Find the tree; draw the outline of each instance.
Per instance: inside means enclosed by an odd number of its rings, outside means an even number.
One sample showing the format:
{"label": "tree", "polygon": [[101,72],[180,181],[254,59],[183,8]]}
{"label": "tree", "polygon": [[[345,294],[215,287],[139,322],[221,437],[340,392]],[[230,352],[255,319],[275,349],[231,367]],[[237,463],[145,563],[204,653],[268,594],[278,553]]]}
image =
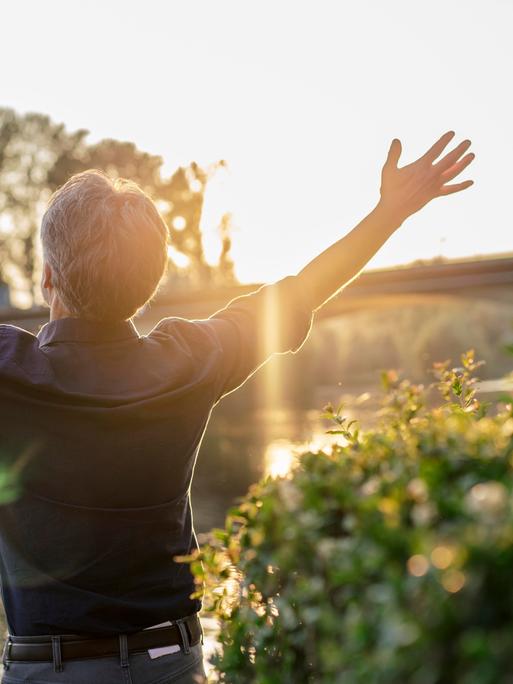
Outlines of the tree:
{"label": "tree", "polygon": [[155,201],[169,228],[170,243],[173,248],[187,257],[188,267],[182,268],[170,258],[169,275],[171,279],[180,275],[188,282],[203,286],[223,282],[234,282],[233,264],[230,257],[230,221],[227,214],[221,221],[221,236],[222,248],[219,264],[212,266],[205,259],[202,236],[201,221],[205,191],[209,178],[226,163],[220,161],[203,170],[194,162],[187,167],[180,167],[168,178],[162,176],[162,157],[138,150],[134,143],[108,139],[92,144],[87,144],[87,130],[68,132],[63,124],[56,124],[47,116],[40,114],[19,114],[12,110],[3,108],[0,112],[0,279],[5,280],[27,305],[37,302],[40,259],[37,240],[40,218],[50,194],[75,173],[91,168],[101,169],[110,176],[128,178],[139,184]]}
{"label": "tree", "polygon": [[50,179],[54,165],[59,158],[71,158],[76,155],[87,133],[83,129],[69,134],[62,124],[55,124],[46,116],[39,114],[18,115],[11,109],[0,109],[0,278],[8,282],[10,286],[25,293],[27,302],[33,301],[36,292],[39,258],[37,243],[37,231],[40,215],[51,192]]}

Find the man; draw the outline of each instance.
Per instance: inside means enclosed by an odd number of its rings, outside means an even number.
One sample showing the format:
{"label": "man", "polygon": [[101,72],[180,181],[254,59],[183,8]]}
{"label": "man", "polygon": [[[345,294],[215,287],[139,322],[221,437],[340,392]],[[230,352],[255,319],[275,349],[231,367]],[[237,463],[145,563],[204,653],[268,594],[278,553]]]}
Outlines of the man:
{"label": "man", "polygon": [[187,565],[173,559],[196,548],[189,494],[197,452],[213,407],[225,395],[241,385],[274,352],[297,351],[308,335],[313,313],[353,278],[404,220],[434,198],[466,189],[473,181],[450,184],[473,159],[467,140],[439,159],[454,135],[449,131],[418,161],[398,169],[401,145],[394,139],[382,173],[381,197],[376,207],[353,231],[319,255],[300,272],[234,300],[206,320],[162,319],[148,336],[139,336],[131,318],[153,295],[166,266],[167,229],[152,202],[137,186],[90,171],[73,177],[52,197],[42,222],[43,271],[42,288],[51,319],[36,336],[13,326],[0,326],[0,405],[4,487],[0,518],[0,567],[3,597],[10,635],[4,645],[4,682],[140,683],[197,682],[203,679],[201,630],[197,618],[200,602],[189,598],[195,587]]}

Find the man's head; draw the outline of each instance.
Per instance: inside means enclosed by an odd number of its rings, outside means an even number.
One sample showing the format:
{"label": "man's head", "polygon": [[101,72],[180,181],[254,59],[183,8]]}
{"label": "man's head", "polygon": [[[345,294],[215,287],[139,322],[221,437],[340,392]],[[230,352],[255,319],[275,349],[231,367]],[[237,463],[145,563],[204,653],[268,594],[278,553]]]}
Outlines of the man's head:
{"label": "man's head", "polygon": [[134,183],[121,179],[113,181],[101,172],[92,170],[74,176],[53,194],[42,220],[41,233],[44,260],[42,282],[43,295],[48,303],[65,315],[104,321],[126,320],[133,316],[154,294],[166,267],[167,259],[167,228],[151,199]]}

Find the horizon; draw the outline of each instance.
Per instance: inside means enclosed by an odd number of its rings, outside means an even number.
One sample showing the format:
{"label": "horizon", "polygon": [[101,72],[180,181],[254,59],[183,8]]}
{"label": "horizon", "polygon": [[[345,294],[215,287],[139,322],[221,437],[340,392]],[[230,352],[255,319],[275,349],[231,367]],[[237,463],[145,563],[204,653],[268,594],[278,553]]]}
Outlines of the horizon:
{"label": "horizon", "polygon": [[[501,253],[478,255],[463,257],[450,258],[442,256],[437,256],[430,259],[419,259],[412,262],[389,266],[365,268],[360,275],[366,274],[374,274],[434,266],[448,266],[466,263],[477,263],[513,260],[513,251]],[[193,302],[197,293],[212,292],[212,288],[185,286],[179,286],[170,290],[166,289],[165,275],[155,295],[149,301],[133,318],[137,320],[145,315],[147,305],[164,305],[172,303],[174,300],[185,303],[190,295]],[[34,304],[28,307],[17,305],[12,303],[8,306],[0,306],[0,320],[11,321],[41,318],[43,312],[50,312],[47,304]],[[239,282],[230,285],[218,286],[215,291],[226,292],[241,290],[241,294],[246,294],[246,288],[253,287],[259,288],[266,283],[260,281],[243,283]],[[356,283],[360,276],[349,283]],[[177,297],[172,296],[174,291]],[[9,287],[8,283],[3,285]]]}

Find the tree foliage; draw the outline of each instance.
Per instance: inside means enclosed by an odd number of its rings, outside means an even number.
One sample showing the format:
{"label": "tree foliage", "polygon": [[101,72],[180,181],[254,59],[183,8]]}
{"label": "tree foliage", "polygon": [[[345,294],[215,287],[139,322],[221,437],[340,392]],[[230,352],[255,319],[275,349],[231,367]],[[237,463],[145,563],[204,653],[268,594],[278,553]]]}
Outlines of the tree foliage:
{"label": "tree foliage", "polygon": [[[443,362],[434,368],[435,381],[428,389],[401,379],[395,371],[382,374],[385,393],[378,428],[362,432],[343,415],[343,407],[326,406],[324,416],[332,421],[335,440],[329,450],[301,453],[288,477],[267,478],[252,487],[246,497],[229,512],[224,529],[214,530],[207,545],[189,559],[200,590],[205,586],[205,606],[219,620],[221,652],[214,660],[220,681],[235,684],[337,684],[506,684],[512,681],[513,605],[511,574],[513,559],[513,418],[511,400],[507,397],[492,411],[477,398],[475,373],[480,366],[468,352],[456,369]],[[441,397],[433,409],[432,392]]]}
{"label": "tree foliage", "polygon": [[189,260],[187,267],[179,267],[171,257],[169,273],[172,280],[181,277],[200,286],[219,282],[234,281],[233,265],[230,256],[229,217],[222,217],[220,227],[220,257],[218,265],[211,265],[206,260],[203,245],[201,220],[206,187],[210,178],[225,162],[219,161],[205,170],[193,162],[187,167],[181,167],[168,177],[162,174],[162,157],[139,150],[134,143],[108,139],[93,144],[87,142],[87,130],[67,131],[64,125],[55,123],[47,116],[35,113],[21,115],[10,109],[0,107],[0,278],[14,289],[25,293],[29,302],[37,297],[40,262],[38,239],[39,223],[44,207],[52,192],[66,181],[72,174],[91,168],[101,169],[112,177],[124,177],[135,181],[155,200],[169,228],[170,245]]}

